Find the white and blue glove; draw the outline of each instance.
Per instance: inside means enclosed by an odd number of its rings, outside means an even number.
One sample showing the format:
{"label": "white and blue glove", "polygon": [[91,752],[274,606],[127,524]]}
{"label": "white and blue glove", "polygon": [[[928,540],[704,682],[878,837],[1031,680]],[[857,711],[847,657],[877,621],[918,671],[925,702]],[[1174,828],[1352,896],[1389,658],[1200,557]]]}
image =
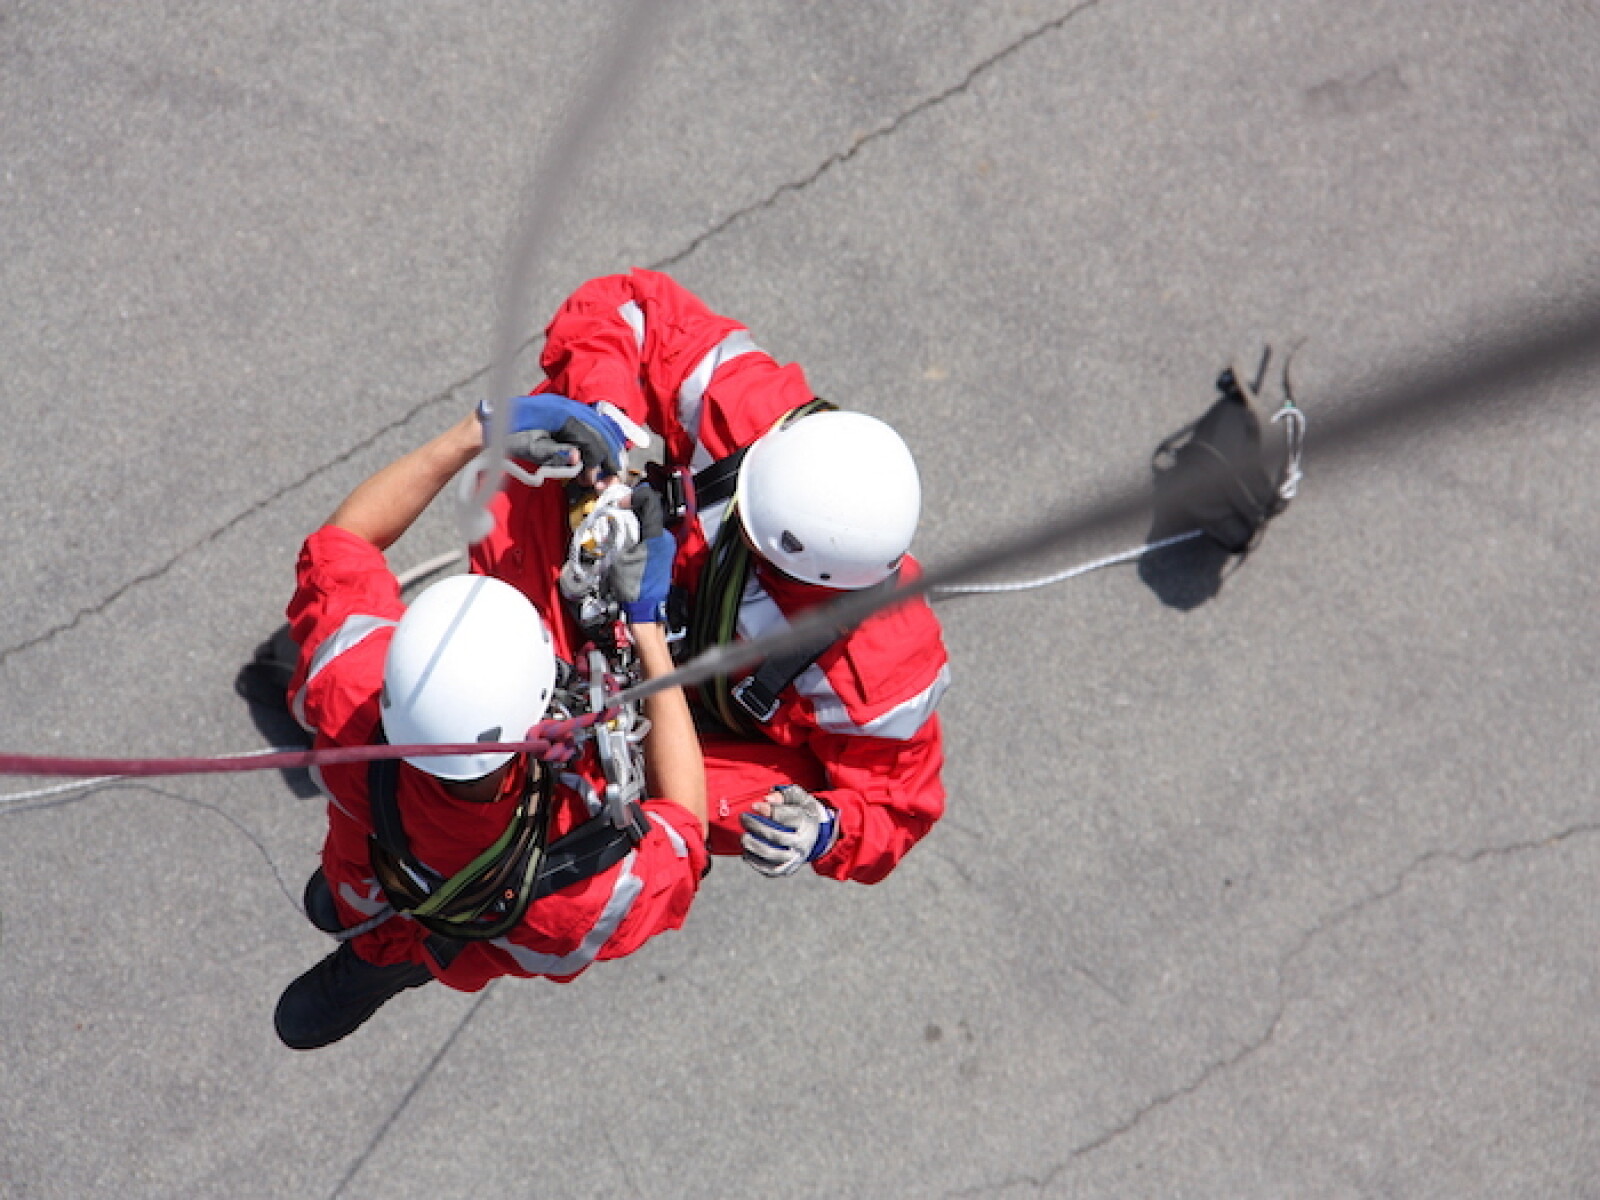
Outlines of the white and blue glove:
{"label": "white and blue glove", "polygon": [[817,860],[832,847],[837,831],[836,812],[799,786],[787,785],[776,790],[772,798],[759,806],[767,811],[751,811],[740,816],[745,832],[741,838],[744,860],[757,871],[770,877],[793,875],[803,864]]}
{"label": "white and blue glove", "polygon": [[[602,476],[619,474],[626,451],[628,438],[615,420],[594,408],[554,393],[539,393],[510,399],[507,453],[511,457],[543,466],[571,464],[574,449],[578,453],[585,468],[597,468]],[[479,405],[478,417],[487,425],[491,416],[487,403]]]}
{"label": "white and blue glove", "polygon": [[640,538],[638,543],[617,557],[609,571],[609,583],[628,620],[635,623],[660,623],[665,621],[664,613],[671,583],[671,572],[677,549],[676,538],[664,528],[664,508],[659,494],[648,484],[633,488],[631,508],[639,524]]}

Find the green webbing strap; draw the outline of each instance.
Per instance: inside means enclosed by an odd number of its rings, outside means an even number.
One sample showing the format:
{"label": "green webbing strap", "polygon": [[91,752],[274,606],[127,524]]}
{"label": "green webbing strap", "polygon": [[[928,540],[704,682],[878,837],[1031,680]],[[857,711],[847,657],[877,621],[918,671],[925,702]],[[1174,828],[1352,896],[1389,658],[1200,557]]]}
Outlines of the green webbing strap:
{"label": "green webbing strap", "polygon": [[[737,501],[731,501],[727,509],[703,571],[690,620],[689,653],[692,658],[712,647],[731,643],[736,637],[739,606],[750,565],[750,550],[739,530]],[[732,702],[727,675],[719,675],[708,680],[694,689],[696,699],[703,710],[733,735],[749,737],[755,733],[739,707]]]}
{"label": "green webbing strap", "polygon": [[[433,891],[425,900],[410,911],[416,917],[434,917],[449,906],[459,894],[499,860],[514,840],[527,814],[527,797],[524,793],[506,828],[497,840],[465,867]],[[451,914],[450,920],[473,919],[496,897],[492,897],[471,914]],[[529,879],[537,867],[539,854],[537,846],[530,856]]]}
{"label": "green webbing strap", "polygon": [[[751,552],[741,533],[736,499],[730,499],[701,575],[688,630],[688,656],[694,657],[715,646],[730,644],[736,639],[739,607],[750,568]],[[692,690],[700,708],[733,735],[748,738],[762,736],[750,713],[732,698],[730,680],[725,675],[712,678]],[[702,477],[715,496],[707,500],[711,504],[733,493],[737,472],[748,446],[711,465],[696,476],[697,503]],[[772,429],[782,428],[810,414],[834,410],[836,406],[822,399],[814,399],[789,411],[773,423]]]}
{"label": "green webbing strap", "polygon": [[[479,939],[499,936],[519,922],[532,898],[532,885],[541,864],[552,780],[549,770],[541,771],[537,789],[526,786],[506,827],[493,844],[459,872],[429,891],[414,907],[385,884],[385,890],[395,908],[408,913],[436,933]],[[401,874],[413,877],[408,889],[413,892],[427,886],[422,876],[429,875],[412,856],[399,811],[398,794],[399,761],[375,759],[368,768],[368,800],[374,827],[373,843],[391,858]],[[515,901],[503,918],[484,926],[471,925],[487,909],[504,898],[509,888]],[[520,865],[519,880],[502,879],[495,887],[485,887],[491,871],[498,866],[506,872]],[[504,861],[517,842],[529,833],[532,822],[539,823],[517,864]],[[460,911],[448,911],[472,887],[485,888],[482,897],[469,897]],[[386,740],[380,725],[373,739],[378,744]]]}

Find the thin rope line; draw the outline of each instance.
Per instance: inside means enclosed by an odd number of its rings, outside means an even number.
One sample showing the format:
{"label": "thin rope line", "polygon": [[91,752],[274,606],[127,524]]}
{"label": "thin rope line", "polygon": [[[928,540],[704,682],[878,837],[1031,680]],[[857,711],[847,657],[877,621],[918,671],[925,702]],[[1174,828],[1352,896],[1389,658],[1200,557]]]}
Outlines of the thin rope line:
{"label": "thin rope line", "polygon": [[527,753],[564,763],[588,729],[615,716],[615,704],[602,710],[569,718],[554,718],[535,725],[524,740],[502,742],[331,746],[308,750],[265,749],[225,755],[160,758],[121,758],[30,755],[0,753],[0,774],[49,776],[124,777],[234,773],[270,769],[288,769],[392,759],[486,753]]}
{"label": "thin rope line", "polygon": [[[29,801],[90,789],[113,783],[130,781],[130,776],[111,774],[82,779],[22,792],[0,795],[0,815]],[[241,753],[231,757],[250,758],[292,752],[292,747],[270,747]],[[154,792],[159,789],[148,788]]]}
{"label": "thin rope line", "polygon": [[1138,559],[1146,554],[1203,536],[1203,531],[1196,529],[1110,555],[1040,578],[996,584],[948,585],[930,589],[930,598],[937,599],[960,595],[1013,593],[1051,585],[1107,567]]}
{"label": "thin rope line", "polygon": [[418,581],[446,568],[465,558],[465,552],[461,550],[452,550],[418,564],[396,577],[399,587],[403,591]]}

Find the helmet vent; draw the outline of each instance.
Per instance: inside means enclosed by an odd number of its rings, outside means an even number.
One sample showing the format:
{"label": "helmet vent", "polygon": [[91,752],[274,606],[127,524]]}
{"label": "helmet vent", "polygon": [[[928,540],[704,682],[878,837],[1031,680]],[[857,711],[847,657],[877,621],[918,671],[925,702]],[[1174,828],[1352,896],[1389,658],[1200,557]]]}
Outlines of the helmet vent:
{"label": "helmet vent", "polygon": [[799,553],[804,551],[804,545],[790,530],[784,530],[780,538],[780,545],[787,553]]}
{"label": "helmet vent", "polygon": [[502,727],[497,725],[480,733],[475,740],[479,743],[496,743],[501,741]]}

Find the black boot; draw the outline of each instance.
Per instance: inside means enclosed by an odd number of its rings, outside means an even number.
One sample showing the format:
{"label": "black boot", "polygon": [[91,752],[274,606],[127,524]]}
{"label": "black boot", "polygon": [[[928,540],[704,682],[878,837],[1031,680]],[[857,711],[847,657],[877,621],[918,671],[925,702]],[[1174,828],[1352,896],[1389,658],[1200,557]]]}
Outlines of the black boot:
{"label": "black boot", "polygon": [[342,924],[322,867],[319,866],[307,882],[303,895],[303,908],[311,924],[325,933],[336,934],[342,932]]}
{"label": "black boot", "polygon": [[286,988],[278,1003],[275,1015],[276,1033],[288,1048],[301,1050],[316,1049],[338,1041],[353,1032],[396,993],[428,983],[433,976],[424,965],[412,963],[376,967],[361,959],[348,941]]}

